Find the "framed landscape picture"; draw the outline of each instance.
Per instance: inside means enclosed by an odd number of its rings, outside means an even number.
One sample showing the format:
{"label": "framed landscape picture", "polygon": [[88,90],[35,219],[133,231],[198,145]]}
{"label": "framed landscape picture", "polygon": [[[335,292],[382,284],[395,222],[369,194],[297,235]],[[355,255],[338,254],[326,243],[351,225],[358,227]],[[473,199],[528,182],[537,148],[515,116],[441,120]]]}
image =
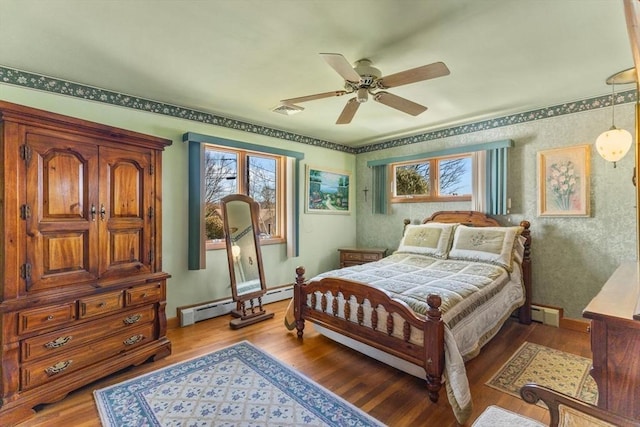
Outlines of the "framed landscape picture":
{"label": "framed landscape picture", "polygon": [[589,190],[590,182],[590,144],[571,147],[540,151],[537,155],[539,180],[538,191],[538,216],[590,216],[590,206]]}
{"label": "framed landscape picture", "polygon": [[338,214],[350,214],[350,174],[344,171],[328,170],[307,165],[306,170],[305,213]]}

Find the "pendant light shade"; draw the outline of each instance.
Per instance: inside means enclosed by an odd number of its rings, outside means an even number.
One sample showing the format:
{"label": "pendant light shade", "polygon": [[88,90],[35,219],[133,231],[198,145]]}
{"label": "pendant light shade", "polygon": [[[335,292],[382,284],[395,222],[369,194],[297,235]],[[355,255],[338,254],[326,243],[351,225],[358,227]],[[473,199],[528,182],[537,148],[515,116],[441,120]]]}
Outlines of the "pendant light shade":
{"label": "pendant light shade", "polygon": [[622,159],[627,153],[631,147],[633,138],[630,132],[615,127],[615,106],[616,102],[615,93],[615,84],[635,83],[637,81],[635,68],[631,68],[617,73],[607,78],[606,83],[612,86],[611,102],[612,114],[612,124],[609,130],[599,135],[595,143],[596,148],[601,157],[607,161],[613,162],[614,168],[616,167],[616,162]]}
{"label": "pendant light shade", "polygon": [[616,162],[622,159],[628,152],[632,144],[632,135],[627,131],[623,129],[619,129],[614,126],[612,126],[609,130],[600,134],[595,143],[597,150],[601,157],[607,161],[614,163],[614,167],[616,167]]}

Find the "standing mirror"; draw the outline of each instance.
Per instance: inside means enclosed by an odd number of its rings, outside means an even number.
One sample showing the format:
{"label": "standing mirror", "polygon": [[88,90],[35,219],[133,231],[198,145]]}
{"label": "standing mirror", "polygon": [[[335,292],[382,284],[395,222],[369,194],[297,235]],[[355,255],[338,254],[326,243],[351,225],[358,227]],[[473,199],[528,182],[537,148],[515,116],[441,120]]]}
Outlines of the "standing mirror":
{"label": "standing mirror", "polygon": [[230,328],[237,329],[273,317],[275,313],[267,313],[262,307],[262,297],[266,292],[259,238],[259,204],[250,197],[242,194],[233,194],[222,198],[221,203],[229,271],[233,299],[236,303],[236,309],[231,313],[234,318],[230,323]]}

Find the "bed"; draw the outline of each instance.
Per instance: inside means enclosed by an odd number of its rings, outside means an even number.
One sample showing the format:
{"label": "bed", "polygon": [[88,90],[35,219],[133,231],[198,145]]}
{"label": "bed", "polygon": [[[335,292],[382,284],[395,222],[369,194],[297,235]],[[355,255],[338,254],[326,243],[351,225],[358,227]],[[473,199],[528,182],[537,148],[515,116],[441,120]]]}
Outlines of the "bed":
{"label": "bed", "polygon": [[405,222],[404,234],[397,251],[377,262],[330,271],[306,281],[304,267],[297,267],[289,325],[297,330],[297,336],[302,339],[306,321],[312,322],[315,329],[333,339],[400,369],[426,379],[426,387],[431,401],[437,402],[443,383],[458,422],[464,423],[471,413],[471,398],[463,362],[478,354],[481,347],[493,337],[508,318],[516,313],[521,323],[531,324],[531,246],[530,223],[524,220],[517,226],[502,226],[494,219],[477,211],[443,211],[435,213],[417,226]]}

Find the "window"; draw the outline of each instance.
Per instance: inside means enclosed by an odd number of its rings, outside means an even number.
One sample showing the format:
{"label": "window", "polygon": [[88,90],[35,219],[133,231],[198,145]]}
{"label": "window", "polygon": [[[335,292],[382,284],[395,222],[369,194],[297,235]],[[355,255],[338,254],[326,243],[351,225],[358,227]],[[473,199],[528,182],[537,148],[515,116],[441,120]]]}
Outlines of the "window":
{"label": "window", "polygon": [[222,198],[230,194],[239,193],[248,195],[260,204],[260,231],[261,243],[283,242],[285,238],[284,207],[284,181],[285,177],[284,168],[285,160],[284,156],[274,155],[206,144],[204,155],[204,186],[205,226],[207,242],[207,249],[224,247],[223,221],[220,208],[220,202]]}
{"label": "window", "polygon": [[454,156],[438,157],[390,164],[392,180],[392,187],[391,202],[459,201],[471,200],[472,190],[472,153]]}

